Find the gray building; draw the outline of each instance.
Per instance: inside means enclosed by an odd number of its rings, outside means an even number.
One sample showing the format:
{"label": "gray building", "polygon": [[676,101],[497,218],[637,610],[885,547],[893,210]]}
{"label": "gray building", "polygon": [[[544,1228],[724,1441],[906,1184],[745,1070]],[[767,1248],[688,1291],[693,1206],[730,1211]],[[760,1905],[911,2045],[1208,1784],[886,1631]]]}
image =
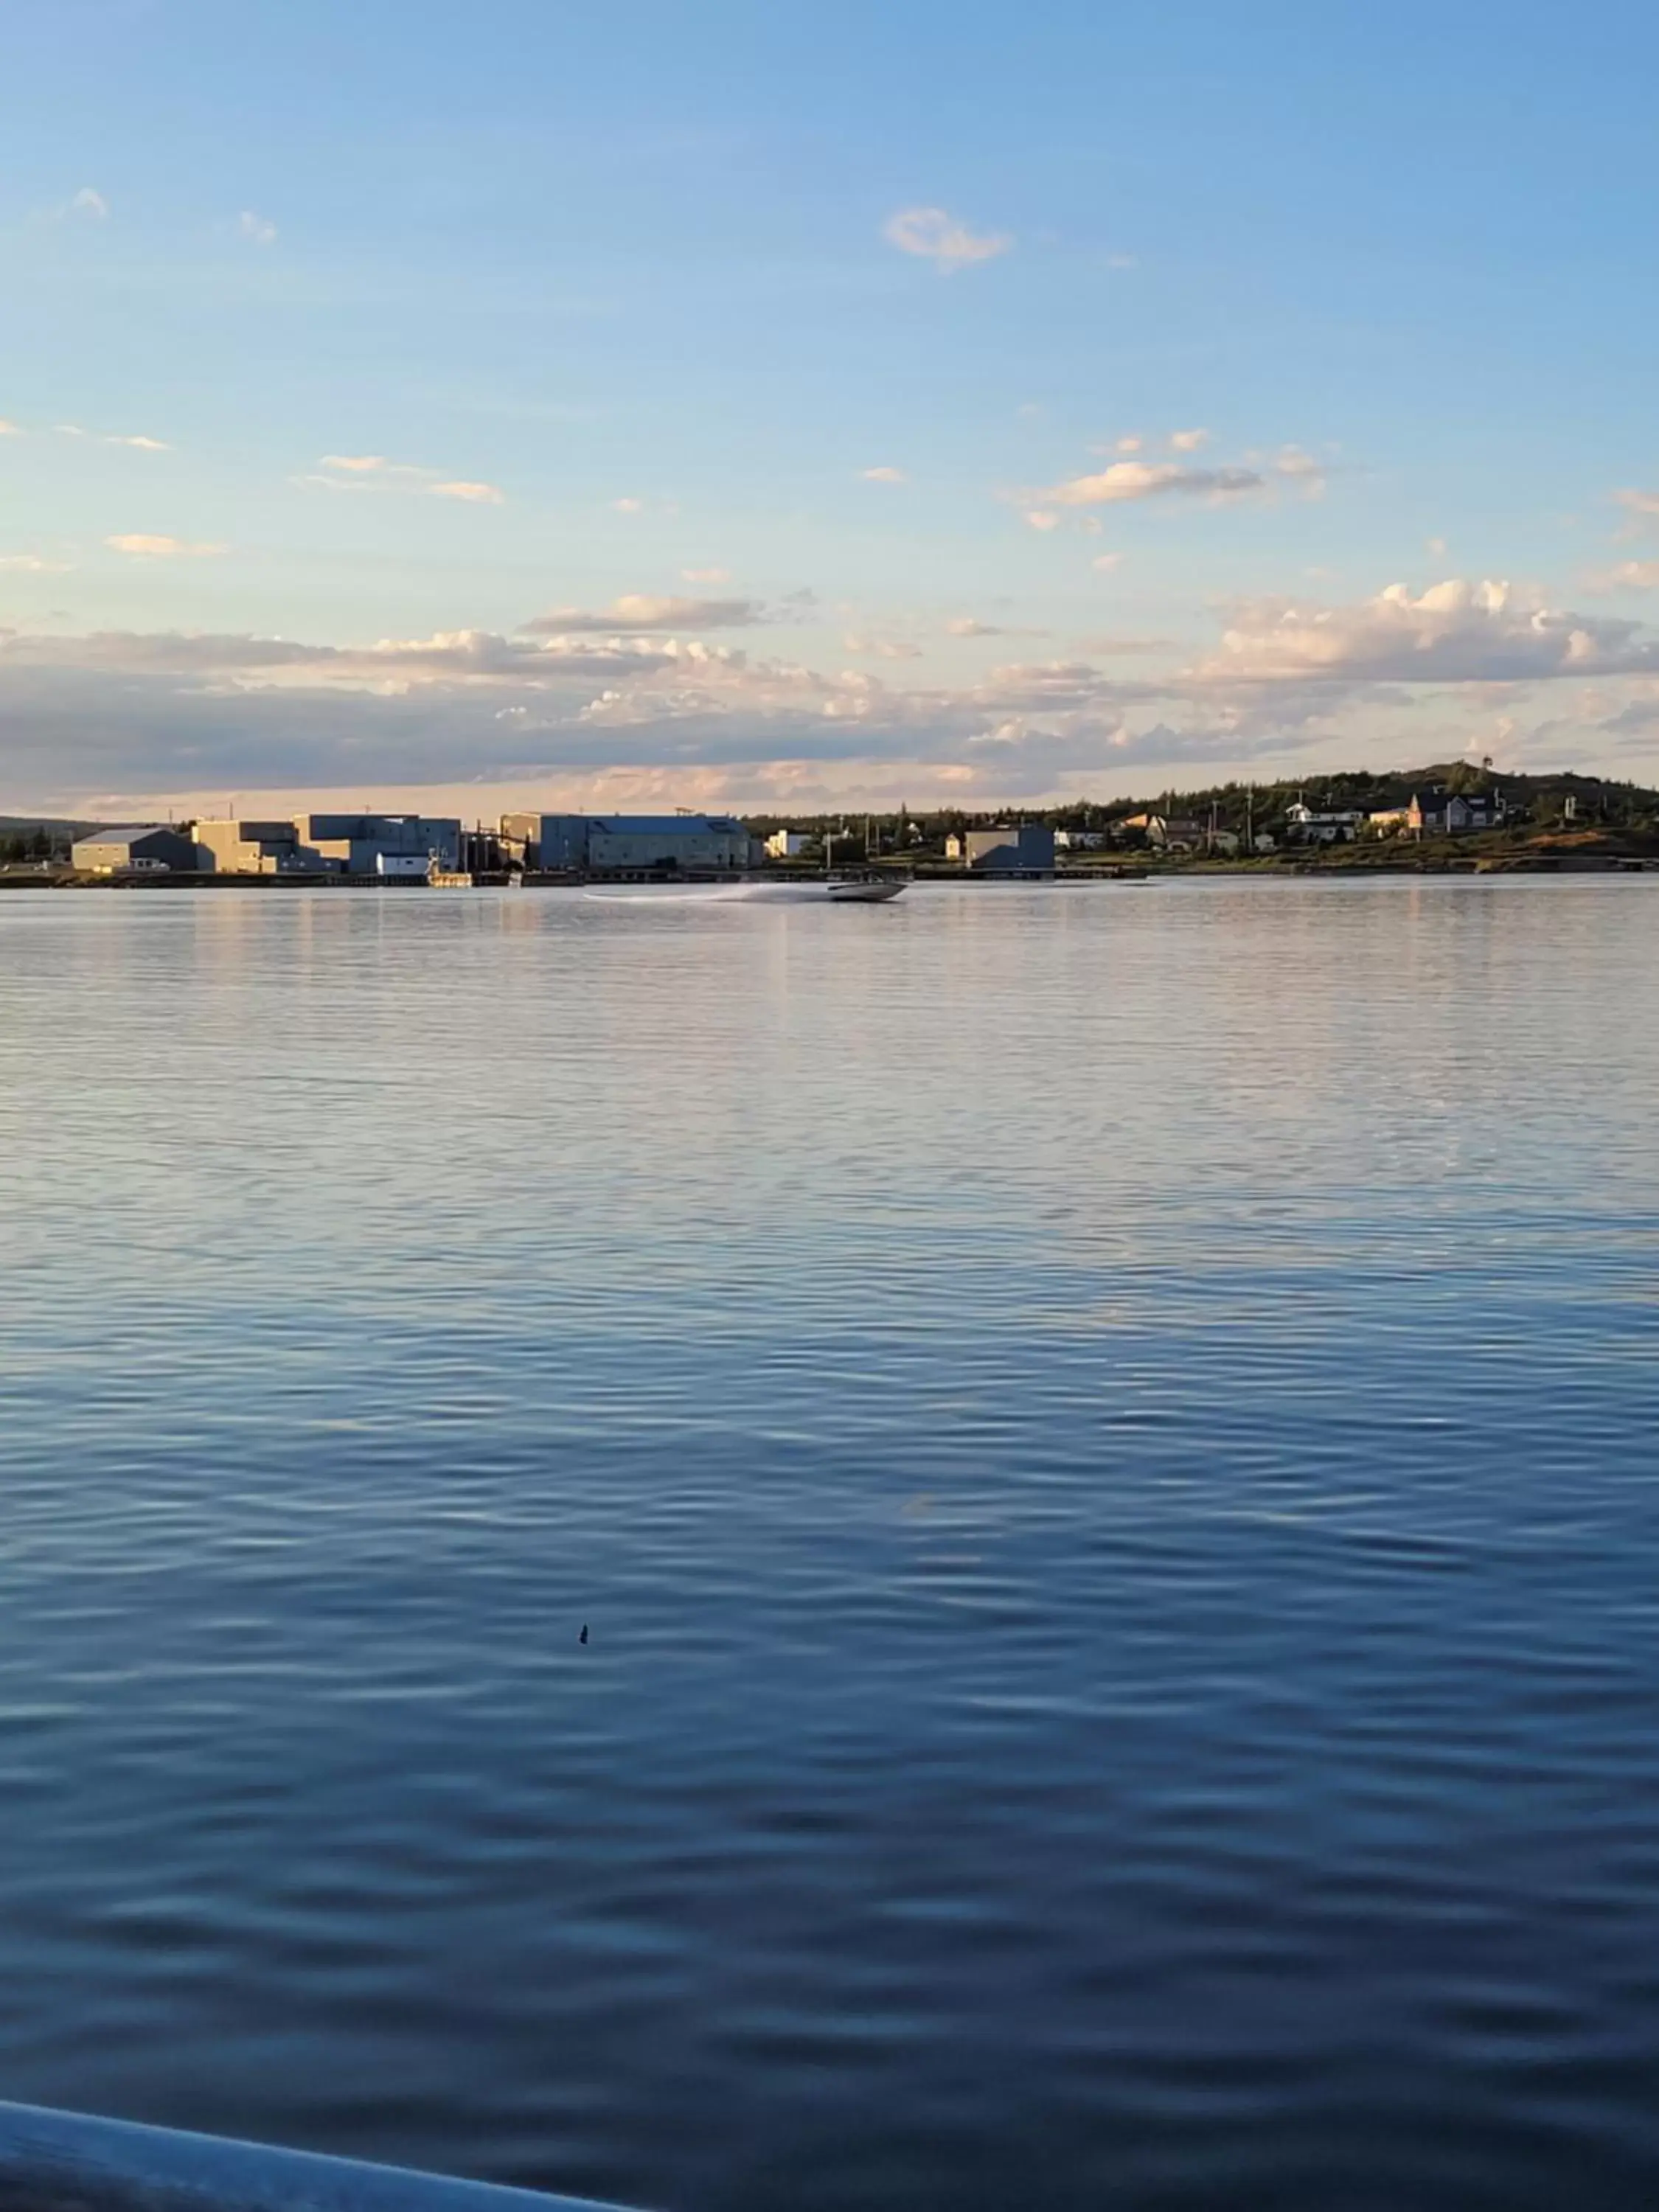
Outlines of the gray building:
{"label": "gray building", "polygon": [[1025,823],[963,831],[951,841],[951,857],[960,858],[971,871],[987,874],[1052,872],[1056,866],[1054,830],[1044,824]]}
{"label": "gray building", "polygon": [[530,819],[537,822],[535,838],[521,834],[527,865],[548,872],[570,871],[592,873],[726,872],[750,866],[755,845],[744,823],[732,817],[688,814],[663,817],[544,815],[538,817],[505,817],[502,834],[526,833]]}
{"label": "gray building", "polygon": [[314,849],[330,872],[386,878],[422,879],[433,862],[450,872],[460,867],[462,830],[459,819],[363,812],[356,814],[303,814],[295,817],[294,825],[299,844]]}
{"label": "gray building", "polygon": [[200,863],[192,837],[167,824],[143,824],[102,829],[76,842],[70,853],[74,867],[85,873],[108,874],[128,871],[141,872],[195,871]]}

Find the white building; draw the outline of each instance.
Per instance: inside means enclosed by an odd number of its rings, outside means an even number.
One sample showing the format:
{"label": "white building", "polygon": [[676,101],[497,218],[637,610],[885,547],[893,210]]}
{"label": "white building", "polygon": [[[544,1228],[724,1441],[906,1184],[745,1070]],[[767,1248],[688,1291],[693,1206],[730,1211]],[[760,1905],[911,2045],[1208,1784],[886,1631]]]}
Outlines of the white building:
{"label": "white building", "polygon": [[1291,835],[1298,842],[1310,843],[1354,842],[1369,819],[1365,810],[1318,811],[1297,801],[1286,810]]}
{"label": "white building", "polygon": [[805,834],[781,828],[765,840],[765,849],[769,856],[776,860],[792,860],[799,857],[813,848],[818,842]]}

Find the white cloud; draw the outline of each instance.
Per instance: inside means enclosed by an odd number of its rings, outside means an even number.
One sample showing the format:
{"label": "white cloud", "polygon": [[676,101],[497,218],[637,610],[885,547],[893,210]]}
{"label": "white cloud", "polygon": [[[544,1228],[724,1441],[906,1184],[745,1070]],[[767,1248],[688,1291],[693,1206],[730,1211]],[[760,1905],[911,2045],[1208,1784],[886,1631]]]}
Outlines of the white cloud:
{"label": "white cloud", "polygon": [[1632,561],[1621,562],[1592,580],[1595,588],[1601,590],[1633,589],[1638,590],[1659,589],[1659,561]]}
{"label": "white cloud", "polygon": [[1294,445],[1285,445],[1266,464],[1273,475],[1300,483],[1305,496],[1316,499],[1322,495],[1328,478],[1327,468],[1316,458]]}
{"label": "white cloud", "polygon": [[921,657],[921,648],[911,641],[899,639],[866,638],[856,634],[850,634],[842,638],[843,650],[854,656],[897,659],[913,659]]}
{"label": "white cloud", "polygon": [[626,515],[638,515],[645,511],[645,501],[635,496],[623,496],[611,502],[615,512]]}
{"label": "white cloud", "polygon": [[717,586],[730,582],[731,573],[724,568],[713,567],[703,568],[684,568],[680,572],[684,580],[702,585]]}
{"label": "white cloud", "polygon": [[1091,565],[1094,570],[1103,573],[1114,570],[1121,565],[1126,556],[1121,551],[1111,551],[1100,554],[1093,557]]}
{"label": "white cloud", "polygon": [[67,216],[84,216],[94,220],[106,220],[110,213],[109,203],[100,191],[89,186],[80,188],[66,204],[62,212]]}
{"label": "white cloud", "polygon": [[1394,683],[1507,682],[1632,672],[1659,668],[1659,647],[1639,637],[1639,624],[1550,610],[1504,582],[1449,580],[1413,597],[1407,585],[1395,584],[1371,599],[1349,606],[1310,606],[1279,599],[1246,602],[1235,609],[1217,655],[1199,672],[1207,678],[1262,680],[1334,677]]}
{"label": "white cloud", "polygon": [[1425,549],[1432,557],[1443,558],[1448,551],[1447,542],[1443,537],[1431,537],[1425,541]]}
{"label": "white cloud", "polygon": [[162,453],[173,450],[169,444],[142,434],[112,434],[90,431],[79,425],[70,423],[60,423],[53,426],[58,434],[71,438],[152,453]]}
{"label": "white cloud", "polygon": [[1138,453],[1143,449],[1144,441],[1140,435],[1125,435],[1115,441],[1113,450],[1122,454],[1130,455]]}
{"label": "white cloud", "polygon": [[1180,453],[1190,453],[1200,449],[1209,440],[1210,433],[1201,427],[1172,432],[1168,441],[1171,450]]}
{"label": "white cloud", "polygon": [[464,480],[437,483],[429,487],[431,495],[471,503],[501,504],[505,502],[506,494],[498,487],[487,483]]}
{"label": "white cloud", "polygon": [[7,419],[0,418],[0,437],[19,437],[25,434],[19,425]]}
{"label": "white cloud", "polygon": [[949,275],[966,266],[988,260],[1008,252],[1015,242],[1009,234],[977,234],[939,208],[915,206],[895,213],[884,226],[883,234],[887,241],[905,253],[932,260],[940,273]]}
{"label": "white cloud", "polygon": [[609,610],[594,611],[569,608],[554,610],[523,626],[526,632],[556,635],[586,634],[624,635],[688,629],[750,626],[764,618],[759,603],[747,599],[712,599],[628,593],[617,599]]}
{"label": "white cloud", "polygon": [[50,560],[33,555],[19,554],[0,556],[0,570],[16,572],[57,574],[70,573],[72,564]]}
{"label": "white cloud", "polygon": [[444,498],[477,504],[503,504],[507,495],[500,487],[484,482],[449,478],[442,470],[393,461],[379,454],[325,455],[317,465],[325,473],[301,477],[295,480],[304,486],[338,492],[395,492]]}
{"label": "white cloud", "polygon": [[865,469],[861,473],[865,481],[886,484],[900,484],[908,481],[906,472],[896,467],[889,465],[880,465]]}
{"label": "white cloud", "polygon": [[1262,489],[1265,479],[1256,471],[1237,468],[1191,469],[1172,463],[1122,461],[1097,473],[1075,478],[1047,489],[1042,495],[1060,505],[1072,507],[1135,501],[1168,496],[1224,500]]}
{"label": "white cloud", "polygon": [[953,618],[945,624],[946,635],[961,639],[980,639],[1027,636],[1036,637],[1047,636],[1050,634],[1043,629],[1008,626],[988,623],[970,617]]}
{"label": "white cloud", "polygon": [[1626,488],[1613,494],[1614,500],[1634,514],[1645,517],[1659,515],[1659,491]]}
{"label": "white cloud", "polygon": [[229,549],[222,544],[185,542],[167,535],[133,533],[107,537],[104,542],[107,546],[125,555],[154,558],[208,557],[223,555]]}
{"label": "white cloud", "polygon": [[251,210],[244,210],[239,216],[237,227],[240,236],[259,246],[270,246],[278,236],[277,225]]}
{"label": "white cloud", "polygon": [[1039,532],[1050,532],[1060,527],[1060,517],[1052,510],[1031,509],[1025,512],[1024,519],[1029,527]]}

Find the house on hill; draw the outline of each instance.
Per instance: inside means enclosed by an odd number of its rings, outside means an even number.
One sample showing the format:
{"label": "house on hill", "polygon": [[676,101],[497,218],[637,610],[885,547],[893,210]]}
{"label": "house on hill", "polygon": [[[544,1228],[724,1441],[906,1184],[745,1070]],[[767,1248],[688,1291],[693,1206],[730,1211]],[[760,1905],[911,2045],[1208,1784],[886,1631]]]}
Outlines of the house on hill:
{"label": "house on hill", "polygon": [[1150,811],[1126,817],[1116,825],[1120,830],[1141,831],[1150,847],[1167,850],[1195,850],[1206,844],[1206,826],[1200,821]]}
{"label": "house on hill", "polygon": [[1510,817],[1508,805],[1502,791],[1456,793],[1436,787],[1414,793],[1408,805],[1371,812],[1367,818],[1367,826],[1373,835],[1449,836],[1473,834],[1501,827]]}
{"label": "house on hill", "polygon": [[1364,810],[1317,810],[1299,800],[1287,808],[1288,834],[1293,841],[1306,843],[1330,843],[1355,842],[1367,819]]}

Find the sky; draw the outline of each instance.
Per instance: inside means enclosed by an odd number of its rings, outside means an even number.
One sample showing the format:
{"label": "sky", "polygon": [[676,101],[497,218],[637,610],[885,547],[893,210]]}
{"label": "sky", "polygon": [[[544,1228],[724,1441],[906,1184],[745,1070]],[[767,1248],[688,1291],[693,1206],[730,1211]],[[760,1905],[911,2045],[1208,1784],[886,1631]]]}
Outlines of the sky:
{"label": "sky", "polygon": [[318,797],[492,816],[516,806],[1006,806],[1459,757],[1659,781],[1659,137],[1650,126],[1659,14],[1621,0],[1571,15],[1536,4],[1048,0],[1044,8],[839,0],[837,5],[398,0],[0,0],[0,811],[266,811]]}

